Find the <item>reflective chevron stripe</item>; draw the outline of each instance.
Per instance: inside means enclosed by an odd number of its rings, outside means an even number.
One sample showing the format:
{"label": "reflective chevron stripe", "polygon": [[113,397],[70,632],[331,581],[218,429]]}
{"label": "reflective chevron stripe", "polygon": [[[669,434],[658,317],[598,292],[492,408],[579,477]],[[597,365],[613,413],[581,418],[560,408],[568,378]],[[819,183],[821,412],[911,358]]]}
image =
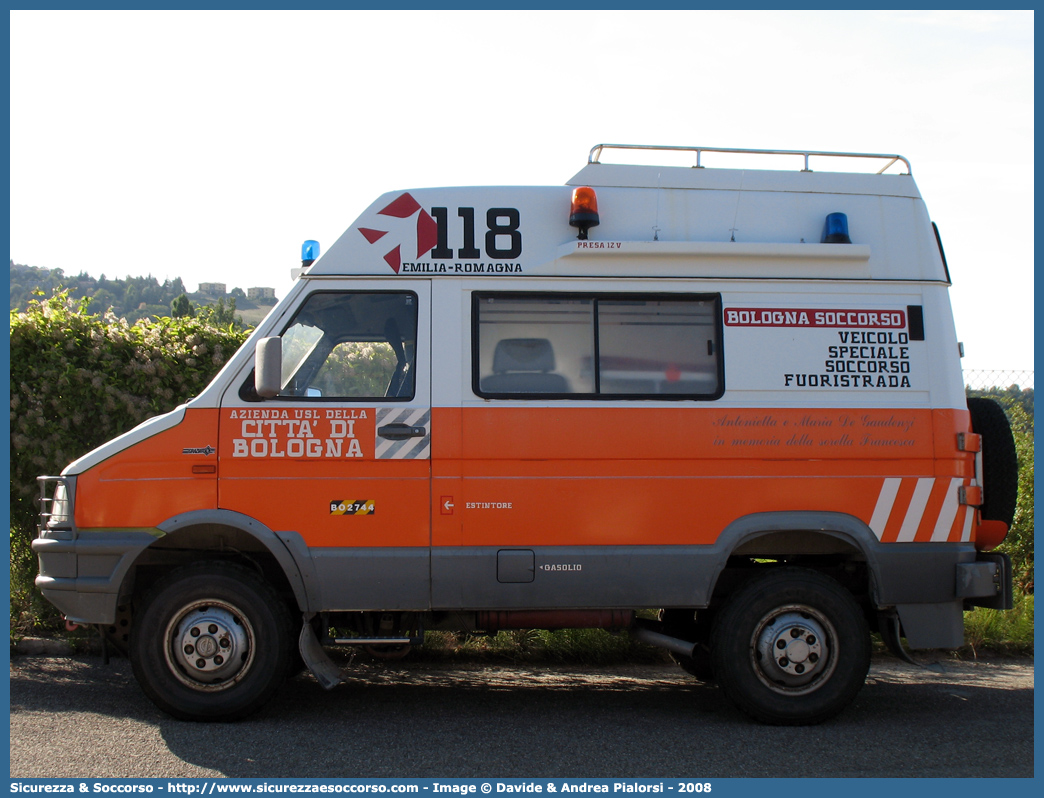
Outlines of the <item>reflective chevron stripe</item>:
{"label": "reflective chevron stripe", "polygon": [[975,509],[959,503],[958,490],[966,483],[960,478],[923,478],[886,478],[883,482],[869,524],[876,538],[883,542],[943,542],[970,541]]}
{"label": "reflective chevron stripe", "polygon": [[427,433],[422,437],[415,437],[402,440],[390,440],[375,433],[375,459],[430,459],[430,408],[378,408],[376,418],[376,430],[390,424],[402,424],[413,427],[423,427]]}

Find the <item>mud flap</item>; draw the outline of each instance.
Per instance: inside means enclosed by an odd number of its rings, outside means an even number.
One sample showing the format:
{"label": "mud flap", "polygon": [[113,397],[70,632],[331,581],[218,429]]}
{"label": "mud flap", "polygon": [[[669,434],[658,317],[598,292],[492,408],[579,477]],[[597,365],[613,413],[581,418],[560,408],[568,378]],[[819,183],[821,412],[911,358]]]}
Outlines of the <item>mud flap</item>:
{"label": "mud flap", "polygon": [[305,664],[321,686],[327,690],[331,690],[344,681],[341,671],[332,661],[319,643],[308,617],[305,616],[299,638],[299,652]]}
{"label": "mud flap", "polygon": [[924,667],[913,658],[901,643],[900,623],[898,614],[894,612],[879,614],[879,627],[882,640],[890,652],[898,658],[918,667]]}

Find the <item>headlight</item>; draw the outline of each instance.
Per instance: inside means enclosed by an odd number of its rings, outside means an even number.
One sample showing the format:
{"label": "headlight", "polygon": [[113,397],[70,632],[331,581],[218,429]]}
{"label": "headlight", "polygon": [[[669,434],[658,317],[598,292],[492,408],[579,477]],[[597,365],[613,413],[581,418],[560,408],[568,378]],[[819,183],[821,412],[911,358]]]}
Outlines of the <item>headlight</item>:
{"label": "headlight", "polygon": [[67,489],[64,482],[60,482],[56,487],[51,503],[49,517],[47,523],[47,527],[54,527],[68,524],[70,519],[69,499]]}

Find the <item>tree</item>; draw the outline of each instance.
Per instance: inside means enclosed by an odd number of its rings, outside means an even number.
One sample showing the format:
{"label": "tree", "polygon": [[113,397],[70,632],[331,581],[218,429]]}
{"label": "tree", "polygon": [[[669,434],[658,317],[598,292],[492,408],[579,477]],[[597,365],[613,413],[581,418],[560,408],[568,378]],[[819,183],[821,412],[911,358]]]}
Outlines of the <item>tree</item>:
{"label": "tree", "polygon": [[[123,297],[122,307],[126,310],[131,310],[136,309],[141,302],[141,292],[139,287],[135,285],[128,285]],[[98,309],[103,310],[108,306],[102,305]],[[100,295],[101,291],[100,289],[96,296]]]}
{"label": "tree", "polygon": [[185,293],[181,293],[170,304],[171,316],[174,318],[195,317],[195,310],[193,305]]}
{"label": "tree", "polygon": [[111,307],[115,304],[115,298],[109,290],[101,288],[94,293],[91,299],[93,307],[103,312]]}
{"label": "tree", "polygon": [[200,320],[216,328],[225,329],[236,327],[240,329],[244,327],[241,317],[236,317],[236,297],[231,297],[226,305],[224,298],[219,298],[216,304],[200,307],[197,316]]}

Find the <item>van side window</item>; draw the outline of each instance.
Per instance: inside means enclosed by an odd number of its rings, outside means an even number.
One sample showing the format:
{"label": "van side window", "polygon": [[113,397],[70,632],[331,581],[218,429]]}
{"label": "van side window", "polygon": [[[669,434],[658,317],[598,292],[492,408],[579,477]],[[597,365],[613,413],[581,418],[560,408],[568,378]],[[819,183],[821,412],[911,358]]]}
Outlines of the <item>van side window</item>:
{"label": "van side window", "polygon": [[721,353],[720,296],[714,295],[673,294],[613,295],[479,293],[473,294],[473,387],[477,395],[493,398],[623,398],[710,399],[720,397],[723,391],[723,370]]}
{"label": "van side window", "polygon": [[[594,301],[589,298],[508,296],[486,296],[477,303],[480,374],[479,382],[481,394],[589,394],[594,392],[595,381],[590,367],[594,354]],[[579,364],[588,363],[586,372],[581,371]]]}
{"label": "van side window", "polygon": [[411,292],[316,292],[309,297],[282,334],[282,390],[277,398],[354,400],[361,399],[410,400],[414,397],[417,314],[417,296]]}

